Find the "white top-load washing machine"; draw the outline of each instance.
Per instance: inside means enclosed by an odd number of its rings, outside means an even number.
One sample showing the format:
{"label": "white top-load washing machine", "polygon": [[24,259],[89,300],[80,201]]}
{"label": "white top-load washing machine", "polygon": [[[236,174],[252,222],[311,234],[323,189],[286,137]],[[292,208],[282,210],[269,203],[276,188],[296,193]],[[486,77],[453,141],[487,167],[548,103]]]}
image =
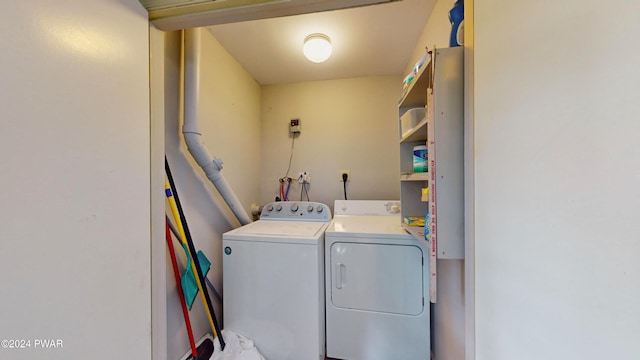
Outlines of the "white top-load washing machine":
{"label": "white top-load washing machine", "polygon": [[268,360],[313,360],[324,359],[325,344],[324,283],[324,233],[331,219],[331,212],[328,206],[315,202],[276,202],[264,206],[259,220],[223,234],[223,267],[224,327],[237,332],[253,340],[260,353]]}
{"label": "white top-load washing machine", "polygon": [[399,211],[400,201],[379,201],[337,200],[334,207],[334,219],[325,234],[325,273],[327,356],[332,358],[354,360],[414,360],[430,358],[430,322],[428,250],[423,243],[402,229]]}

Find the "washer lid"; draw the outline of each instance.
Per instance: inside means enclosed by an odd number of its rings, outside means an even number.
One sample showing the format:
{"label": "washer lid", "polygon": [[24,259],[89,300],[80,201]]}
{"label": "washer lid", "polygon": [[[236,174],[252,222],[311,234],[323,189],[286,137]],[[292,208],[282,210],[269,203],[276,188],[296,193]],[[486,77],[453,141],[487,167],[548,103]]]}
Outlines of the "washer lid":
{"label": "washer lid", "polygon": [[231,235],[234,237],[259,236],[266,236],[290,238],[297,238],[318,237],[324,230],[327,224],[326,222],[285,221],[277,221],[271,220],[267,221],[259,220],[228,232],[224,234],[226,236]]}
{"label": "washer lid", "polygon": [[410,239],[414,239],[412,235],[408,234],[401,226],[401,220],[400,216],[363,216],[335,215],[333,221],[326,231],[326,236],[375,237],[393,238]]}

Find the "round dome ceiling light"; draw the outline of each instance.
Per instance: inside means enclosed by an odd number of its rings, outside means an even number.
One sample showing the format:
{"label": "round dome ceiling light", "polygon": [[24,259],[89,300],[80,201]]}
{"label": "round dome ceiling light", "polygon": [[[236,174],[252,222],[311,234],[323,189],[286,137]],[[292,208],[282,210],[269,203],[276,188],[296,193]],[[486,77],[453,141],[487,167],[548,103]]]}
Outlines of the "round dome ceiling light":
{"label": "round dome ceiling light", "polygon": [[323,34],[316,33],[310,35],[305,38],[303,48],[303,52],[306,58],[310,61],[316,63],[321,63],[327,60],[331,56],[332,50],[331,42],[329,37]]}

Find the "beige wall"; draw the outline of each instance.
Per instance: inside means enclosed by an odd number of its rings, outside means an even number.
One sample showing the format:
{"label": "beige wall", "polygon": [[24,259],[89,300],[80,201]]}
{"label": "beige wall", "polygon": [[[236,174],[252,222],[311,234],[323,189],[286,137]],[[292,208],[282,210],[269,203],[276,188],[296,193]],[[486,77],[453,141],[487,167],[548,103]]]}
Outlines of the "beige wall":
{"label": "beige wall", "polygon": [[404,72],[406,75],[410,72],[414,65],[423,55],[426,47],[432,51],[434,47],[441,48],[445,48],[449,47],[449,39],[451,27],[448,17],[448,12],[453,6],[456,0],[438,0],[435,4],[428,21],[414,49]]}
{"label": "beige wall", "polygon": [[569,0],[561,2],[519,1],[475,0],[475,111],[476,273],[476,347],[478,360],[581,359],[640,359],[640,308],[637,303],[640,298],[640,223],[637,218],[640,213],[640,148],[637,144],[640,131],[640,109],[637,104],[640,52],[634,44],[640,36],[640,3],[626,0],[596,1]]}
{"label": "beige wall", "polygon": [[[352,182],[347,183],[347,194],[349,199],[399,199],[399,161],[397,100],[399,96],[402,78],[398,76],[384,76],[275,85],[263,87],[262,108],[261,189],[261,203],[273,201],[279,190],[278,179],[285,175],[289,162],[292,138],[289,132],[289,120],[296,117],[301,120],[301,134],[295,138],[293,159],[289,176],[295,179],[299,171],[307,171],[311,174],[310,200],[324,203],[333,208],[334,199],[343,199],[343,187],[339,179],[339,169],[351,169]],[[298,183],[293,183],[288,197],[292,200],[299,200],[301,187]]]}
{"label": "beige wall", "polygon": [[[138,1],[57,1],[35,0],[26,2],[4,2],[0,17],[0,41],[4,49],[0,62],[0,147],[1,151],[0,236],[0,358],[21,360],[34,358],[58,360],[91,358],[98,359],[151,359],[151,247],[150,218],[149,26],[146,12]],[[61,348],[42,348],[35,340],[61,340]],[[22,340],[26,348],[5,348],[5,339]]]}
{"label": "beige wall", "polygon": [[[199,126],[203,140],[210,153],[224,161],[222,173],[228,181],[246,210],[250,211],[250,203],[259,201],[260,117],[260,87],[232,57],[228,54],[208,31],[202,29],[202,57],[200,106],[198,110]],[[187,150],[182,139],[178,99],[179,74],[178,70],[180,38],[179,32],[167,33],[166,42],[167,83],[165,144],[167,155],[196,249],[203,251],[213,264],[208,276],[220,293],[222,290],[222,269],[221,242],[223,233],[240,225]],[[187,351],[188,340],[172,273],[167,278],[168,334],[168,359],[177,358]],[[199,296],[190,311],[196,338],[211,330]],[[222,316],[221,309],[212,296],[218,321]],[[183,258],[183,252],[176,246],[177,253]],[[166,267],[171,272],[171,263]]]}

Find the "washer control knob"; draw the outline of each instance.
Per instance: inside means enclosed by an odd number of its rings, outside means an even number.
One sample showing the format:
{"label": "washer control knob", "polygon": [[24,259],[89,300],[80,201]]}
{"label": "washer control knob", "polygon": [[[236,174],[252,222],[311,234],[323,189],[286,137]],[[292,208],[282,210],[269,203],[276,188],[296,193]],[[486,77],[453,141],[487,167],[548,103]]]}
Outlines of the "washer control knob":
{"label": "washer control knob", "polygon": [[297,203],[293,203],[290,207],[291,212],[296,212],[299,208],[299,207]]}
{"label": "washer control knob", "polygon": [[273,211],[273,207],[274,209],[273,204],[272,206],[271,204],[267,206],[266,210],[269,211]]}
{"label": "washer control knob", "polygon": [[400,211],[400,207],[396,204],[392,205],[390,209],[391,213],[395,213],[394,214],[399,212]]}
{"label": "washer control knob", "polygon": [[277,206],[276,204],[276,211],[281,211],[282,210],[282,206],[278,204]]}
{"label": "washer control knob", "polygon": [[313,210],[313,206],[311,205],[310,205],[307,207],[307,211],[310,212],[314,211]]}
{"label": "washer control knob", "polygon": [[316,210],[318,213],[322,213],[323,212],[323,208],[322,206],[318,206],[316,209]]}

